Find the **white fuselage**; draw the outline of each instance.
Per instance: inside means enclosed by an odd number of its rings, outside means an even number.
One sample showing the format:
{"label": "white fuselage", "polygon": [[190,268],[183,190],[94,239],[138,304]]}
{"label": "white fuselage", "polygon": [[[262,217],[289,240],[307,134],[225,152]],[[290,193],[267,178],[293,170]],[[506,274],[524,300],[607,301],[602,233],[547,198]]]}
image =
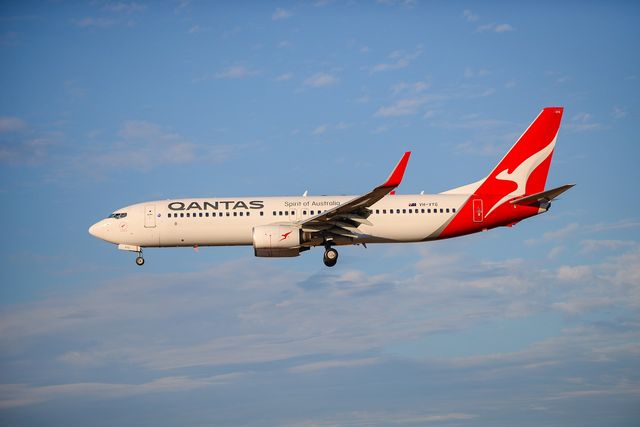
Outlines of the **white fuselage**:
{"label": "white fuselage", "polygon": [[[115,212],[127,216],[116,218],[110,217],[95,224],[90,230],[91,234],[112,243],[144,247],[207,246],[252,245],[252,232],[254,227],[268,224],[293,223],[306,219],[351,200],[355,196],[296,196],[291,197],[219,198],[176,199],[146,202],[125,207]],[[437,194],[433,195],[389,195],[370,207],[372,214],[367,218],[371,225],[363,224],[358,227],[359,237],[348,243],[376,243],[411,242],[431,240],[437,236],[437,231],[447,224],[469,197],[468,195]]]}

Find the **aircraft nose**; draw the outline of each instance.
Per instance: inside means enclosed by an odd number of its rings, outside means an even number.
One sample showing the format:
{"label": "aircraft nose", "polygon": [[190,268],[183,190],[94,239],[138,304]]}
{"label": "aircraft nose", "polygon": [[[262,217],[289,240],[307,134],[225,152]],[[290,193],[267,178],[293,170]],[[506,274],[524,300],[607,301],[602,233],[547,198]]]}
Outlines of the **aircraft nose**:
{"label": "aircraft nose", "polygon": [[107,240],[107,236],[109,231],[109,224],[105,220],[101,220],[91,226],[88,230],[89,234],[95,237],[103,240]]}

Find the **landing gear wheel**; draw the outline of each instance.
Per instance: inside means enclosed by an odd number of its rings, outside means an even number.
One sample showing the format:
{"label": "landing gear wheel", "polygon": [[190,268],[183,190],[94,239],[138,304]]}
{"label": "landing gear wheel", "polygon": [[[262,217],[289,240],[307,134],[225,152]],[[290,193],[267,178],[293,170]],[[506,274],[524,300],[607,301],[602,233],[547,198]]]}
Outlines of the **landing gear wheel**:
{"label": "landing gear wheel", "polygon": [[135,261],[138,266],[142,266],[144,263],[145,262],[143,257],[140,254],[136,259]]}
{"label": "landing gear wheel", "polygon": [[324,253],[323,260],[324,264],[328,267],[332,267],[336,265],[338,258],[338,251],[332,248],[327,248]]}

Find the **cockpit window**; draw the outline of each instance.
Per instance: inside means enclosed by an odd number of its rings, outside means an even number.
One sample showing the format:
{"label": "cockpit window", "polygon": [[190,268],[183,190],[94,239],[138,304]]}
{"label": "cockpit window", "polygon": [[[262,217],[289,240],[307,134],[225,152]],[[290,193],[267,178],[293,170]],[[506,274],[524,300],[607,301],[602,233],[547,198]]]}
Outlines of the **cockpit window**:
{"label": "cockpit window", "polygon": [[118,219],[125,218],[127,215],[127,213],[114,213],[110,215],[109,218],[113,218]]}

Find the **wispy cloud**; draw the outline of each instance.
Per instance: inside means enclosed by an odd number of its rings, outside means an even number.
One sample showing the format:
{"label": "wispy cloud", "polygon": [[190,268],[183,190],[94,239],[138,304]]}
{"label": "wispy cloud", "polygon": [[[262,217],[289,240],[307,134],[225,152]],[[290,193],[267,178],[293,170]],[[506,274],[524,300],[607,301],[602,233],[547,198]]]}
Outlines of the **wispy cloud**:
{"label": "wispy cloud", "polygon": [[400,50],[395,51],[388,55],[388,58],[390,61],[377,64],[371,67],[370,72],[374,73],[395,70],[406,68],[422,54],[422,50],[423,49],[419,48],[412,52],[408,52]]}
{"label": "wispy cloud", "polygon": [[327,73],[323,72],[318,73],[314,74],[307,78],[304,82],[305,85],[316,88],[325,87],[337,84],[339,82],[339,78],[332,74]]}
{"label": "wispy cloud", "polygon": [[492,23],[478,26],[477,29],[478,32],[487,32],[504,33],[513,31],[516,29],[512,25],[505,23],[498,24]]}
{"label": "wispy cloud", "polygon": [[415,115],[419,112],[419,108],[426,102],[426,98],[407,98],[398,100],[389,106],[381,107],[374,113],[374,117],[394,117]]}
{"label": "wispy cloud", "polygon": [[293,16],[293,13],[289,10],[288,10],[281,8],[277,8],[273,13],[271,17],[273,21],[287,19]]}
{"label": "wispy cloud", "polygon": [[103,6],[103,10],[110,12],[119,13],[130,14],[146,10],[146,5],[133,2],[108,2]]}
{"label": "wispy cloud", "polygon": [[25,121],[17,117],[10,117],[4,116],[6,117],[0,117],[0,134],[5,133],[10,133],[20,131],[26,129],[27,126]]}
{"label": "wispy cloud", "polygon": [[624,118],[627,116],[627,110],[623,108],[617,106],[612,109],[611,114],[612,117],[617,120]]}
{"label": "wispy cloud", "polygon": [[466,8],[463,12],[463,17],[469,22],[474,22],[478,20],[479,18],[479,16],[478,15],[473,13],[471,10],[467,9]]}
{"label": "wispy cloud", "polygon": [[156,393],[168,393],[194,390],[217,385],[223,385],[237,381],[248,375],[244,373],[231,373],[201,378],[195,377],[177,376],[163,377],[144,383],[137,384],[93,382],[59,384],[42,386],[33,386],[25,384],[0,384],[0,409],[6,409],[44,402],[55,399],[66,398],[92,397],[97,398],[119,398]]}
{"label": "wispy cloud", "polygon": [[214,74],[214,78],[219,79],[238,79],[256,75],[259,74],[259,71],[254,69],[249,68],[242,65],[235,65],[226,68]]}
{"label": "wispy cloud", "polygon": [[372,365],[372,364],[379,363],[380,359],[376,357],[370,357],[368,358],[359,359],[333,360],[329,360],[292,366],[294,367],[289,368],[289,372],[296,373],[304,373],[315,372],[320,370],[344,368],[349,368]]}
{"label": "wispy cloud", "polygon": [[586,132],[599,130],[603,129],[602,124],[594,121],[594,117],[589,113],[581,112],[574,115],[566,125],[567,130],[574,132]]}
{"label": "wispy cloud", "polygon": [[274,80],[280,82],[287,81],[291,80],[294,76],[294,74],[290,72],[286,72],[288,73],[284,73],[277,76]]}
{"label": "wispy cloud", "polygon": [[116,20],[104,18],[94,17],[84,17],[86,18],[79,19],[75,21],[75,26],[82,28],[107,28],[112,26],[116,24]]}

